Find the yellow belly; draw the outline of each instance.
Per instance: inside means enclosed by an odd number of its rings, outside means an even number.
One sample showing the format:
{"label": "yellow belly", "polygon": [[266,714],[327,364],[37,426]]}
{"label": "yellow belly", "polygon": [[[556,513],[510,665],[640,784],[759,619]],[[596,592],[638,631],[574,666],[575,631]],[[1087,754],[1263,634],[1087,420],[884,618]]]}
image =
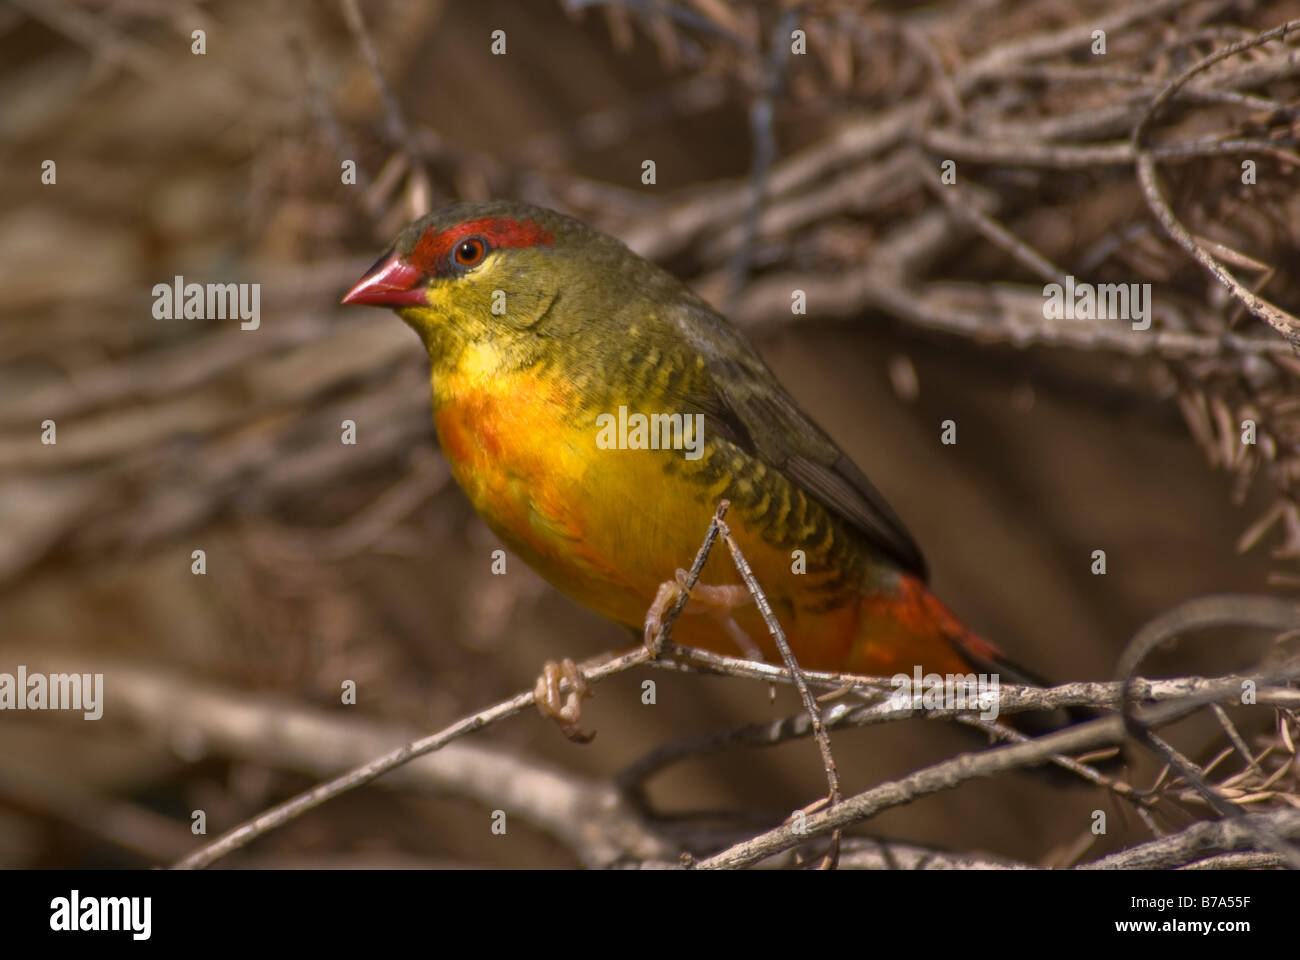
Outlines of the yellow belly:
{"label": "yellow belly", "polygon": [[[719,498],[719,490],[687,479],[682,450],[601,449],[596,416],[603,412],[584,404],[565,380],[522,372],[500,377],[453,373],[434,378],[434,417],[440,440],[456,479],[482,517],[509,548],[570,597],[609,618],[639,630],[661,583],[673,579],[676,569],[689,567],[704,537]],[[949,644],[930,630],[919,633],[891,608],[892,574],[886,573],[878,591],[859,584],[839,601],[829,602],[816,571],[794,573],[796,559],[788,543],[779,549],[761,535],[762,524],[750,520],[742,509],[734,507],[727,520],[801,663],[808,668],[891,674],[919,662],[934,670],[960,664]],[[730,654],[741,653],[716,619],[708,614],[689,614],[679,619],[672,636],[681,643]],[[771,660],[779,658],[756,606],[750,604],[735,612],[735,619]],[[717,544],[700,580],[701,584],[741,583],[725,545]],[[703,456],[740,456],[734,446],[709,442]],[[805,543],[805,561],[815,567],[818,542]]]}

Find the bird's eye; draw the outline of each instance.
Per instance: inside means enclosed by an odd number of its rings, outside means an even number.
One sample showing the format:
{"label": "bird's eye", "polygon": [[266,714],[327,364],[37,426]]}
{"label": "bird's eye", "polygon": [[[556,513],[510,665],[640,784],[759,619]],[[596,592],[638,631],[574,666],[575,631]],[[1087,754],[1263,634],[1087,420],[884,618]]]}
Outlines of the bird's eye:
{"label": "bird's eye", "polygon": [[471,267],[481,262],[486,253],[486,245],[483,240],[477,237],[471,237],[460,242],[455,249],[454,256],[457,263],[462,266]]}

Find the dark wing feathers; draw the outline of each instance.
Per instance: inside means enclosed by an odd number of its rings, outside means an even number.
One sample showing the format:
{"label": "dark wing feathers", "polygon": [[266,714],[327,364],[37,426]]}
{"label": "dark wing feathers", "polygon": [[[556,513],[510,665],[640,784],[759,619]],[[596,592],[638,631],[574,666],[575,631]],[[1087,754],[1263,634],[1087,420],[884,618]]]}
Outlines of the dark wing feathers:
{"label": "dark wing feathers", "polygon": [[739,332],[710,310],[684,305],[675,319],[693,346],[705,356],[708,384],[696,384],[682,400],[706,416],[706,425],[781,472],[907,571],[925,580],[928,572],[921,551],[897,515],[863,473],[783,389],[772,373]]}

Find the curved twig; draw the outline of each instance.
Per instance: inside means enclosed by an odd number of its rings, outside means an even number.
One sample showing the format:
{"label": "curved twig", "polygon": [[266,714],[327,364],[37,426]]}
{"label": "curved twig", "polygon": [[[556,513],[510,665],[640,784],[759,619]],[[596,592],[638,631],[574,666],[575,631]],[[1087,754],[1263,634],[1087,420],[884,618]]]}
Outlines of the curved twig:
{"label": "curved twig", "polygon": [[1300,344],[1300,319],[1258,295],[1240,281],[1218,260],[1203,248],[1177,218],[1162,194],[1157,181],[1155,156],[1145,143],[1148,131],[1158,112],[1191,79],[1217,62],[1275,39],[1284,40],[1288,33],[1300,28],[1299,19],[1218,50],[1189,67],[1168,83],[1152,101],[1134,128],[1130,140],[1136,164],[1136,173],[1147,204],[1170,237],[1228,289],[1253,314],[1287,337],[1294,344]]}

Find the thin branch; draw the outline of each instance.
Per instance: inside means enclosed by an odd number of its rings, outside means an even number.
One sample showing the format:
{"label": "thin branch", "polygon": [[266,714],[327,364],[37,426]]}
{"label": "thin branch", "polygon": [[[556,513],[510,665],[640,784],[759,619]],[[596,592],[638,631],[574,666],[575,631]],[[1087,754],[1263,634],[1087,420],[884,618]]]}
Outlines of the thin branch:
{"label": "thin branch", "polygon": [[996,747],[977,754],[967,753],[920,769],[906,776],[880,785],[848,798],[834,808],[804,818],[801,833],[795,833],[791,826],[783,825],[722,851],[696,865],[700,869],[733,869],[749,865],[803,842],[807,839],[867,819],[887,809],[907,804],[923,796],[954,788],[967,781],[1041,763],[1056,754],[1064,754],[1120,743],[1125,733],[1119,717],[1108,717],[1076,726],[1024,743]]}
{"label": "thin branch", "polygon": [[761,214],[768,175],[776,154],[776,143],[773,128],[774,105],[782,90],[782,77],[790,51],[789,36],[802,9],[797,4],[784,12],[774,31],[770,48],[760,67],[760,91],[750,110],[750,124],[753,147],[751,154],[750,199],[742,223],[742,239],[735,252],[731,266],[731,285],[728,301],[733,302],[748,278]]}
{"label": "thin branch", "polygon": [[1288,33],[1300,28],[1300,18],[1218,50],[1181,72],[1153,99],[1132,132],[1131,143],[1135,157],[1138,180],[1148,205],[1167,233],[1208,272],[1228,288],[1231,293],[1255,315],[1283,334],[1291,343],[1300,345],[1300,319],[1258,295],[1234,276],[1226,267],[1201,246],[1176,217],[1160,190],[1156,173],[1156,155],[1145,143],[1148,131],[1160,109],[1188,82],[1217,62],[1276,39],[1284,41]]}
{"label": "thin branch", "polygon": [[1001,224],[980,210],[977,204],[956,183],[945,184],[938,173],[932,169],[927,169],[925,182],[938,197],[956,214],[970,223],[982,236],[1011,255],[1014,259],[1049,283],[1066,283],[1066,272],[1051,262],[1044,256]]}
{"label": "thin branch", "polygon": [[387,81],[367,29],[357,0],[340,0],[348,27],[355,39],[375,82],[383,108],[387,138],[404,154],[411,176],[410,206],[412,218],[422,216],[432,205],[432,185],[422,157],[415,150],[415,141],[405,120],[398,100]]}
{"label": "thin branch", "polygon": [[670,640],[671,628],[689,602],[691,593],[697,583],[722,527],[724,518],[730,506],[730,500],[721,500],[716,508],[702,543],[688,572],[686,580],[674,601],[665,614],[661,626],[654,636],[648,639],[647,646],[653,651],[652,655],[657,655],[665,649]]}
{"label": "thin branch", "polygon": [[1258,763],[1239,732],[1222,706],[1218,704],[1211,704],[1210,709],[1236,751],[1242,756],[1249,768],[1257,772],[1259,771]]}
{"label": "thin branch", "polygon": [[[830,810],[806,818],[800,835],[785,825],[738,844],[697,864],[704,869],[735,868],[751,864],[806,840],[845,825],[870,818],[883,810],[909,803],[922,796],[956,787],[966,781],[1040,763],[1053,757],[1122,743],[1127,730],[1137,727],[1150,730],[1173,722],[1197,710],[1214,697],[1207,693],[1133,710],[1128,723],[1120,716],[1107,717],[1072,726],[1026,742],[996,747],[977,754],[963,754],[862,792]],[[1269,674],[1290,675],[1298,666],[1294,662]]]}
{"label": "thin branch", "polygon": [[[1282,810],[1263,814],[1244,814],[1241,818],[1195,823],[1176,834],[1137,846],[1080,866],[1075,869],[1097,870],[1116,869],[1165,869],[1193,865],[1205,854],[1249,849],[1263,832],[1281,837],[1300,838],[1300,810]],[[1283,859],[1276,854],[1265,854],[1268,865],[1274,865]],[[1215,864],[1213,868],[1222,868],[1227,865]]]}
{"label": "thin branch", "polygon": [[[438,732],[398,747],[327,782],[319,785],[269,809],[227,832],[176,863],[173,869],[196,869],[206,867],[264,834],[285,824],[331,799],[367,783],[417,758],[433,752],[462,737],[519,713],[535,703],[534,691],[527,691],[464,718]],[[580,666],[587,683],[595,683],[651,660],[650,650],[642,647],[612,659],[597,658]]]}
{"label": "thin branch", "polygon": [[[1181,604],[1144,625],[1125,648],[1119,660],[1121,678],[1126,682],[1121,714],[1128,733],[1179,772],[1220,816],[1245,823],[1246,813],[1242,808],[1209,784],[1200,770],[1167,742],[1155,735],[1139,716],[1135,701],[1129,694],[1128,679],[1134,675],[1139,664],[1151,650],[1189,630],[1214,626],[1243,625],[1280,631],[1291,630],[1300,622],[1300,605],[1283,599],[1263,596],[1225,594],[1198,598]],[[1291,845],[1261,822],[1251,821],[1257,830],[1260,843],[1268,847],[1295,869],[1300,869],[1300,849]]]}
{"label": "thin branch", "polygon": [[[728,526],[719,518],[717,523],[737,569],[749,590],[768,628],[770,634],[791,676],[811,720],[813,732],[821,755],[828,786],[828,800],[832,809],[841,799],[839,777],[819,705],[813,696],[803,673],[770,604]],[[832,868],[839,849],[840,834],[837,829],[832,834],[830,851],[824,863]]]}
{"label": "thin branch", "polygon": [[[234,828],[176,863],[175,869],[203,868],[264,834],[285,824],[331,799],[367,783],[419,757],[436,751],[459,738],[512,716],[537,703],[534,691],[526,691],[465,718],[436,733],[405,744],[270,809]],[[725,499],[719,505],[692,566],[686,586],[666,615],[654,645],[645,645],[616,657],[601,656],[579,665],[579,674],[585,684],[594,683],[652,660],[657,650],[667,641],[673,624],[684,608],[722,526],[722,518],[730,505]]]}

